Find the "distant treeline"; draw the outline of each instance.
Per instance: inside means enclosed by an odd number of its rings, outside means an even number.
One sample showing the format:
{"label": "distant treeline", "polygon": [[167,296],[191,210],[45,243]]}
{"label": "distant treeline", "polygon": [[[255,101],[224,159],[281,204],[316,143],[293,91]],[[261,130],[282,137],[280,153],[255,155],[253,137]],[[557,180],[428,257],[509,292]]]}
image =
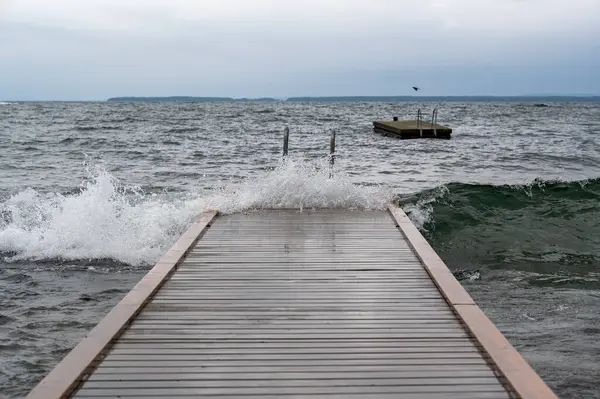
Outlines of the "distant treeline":
{"label": "distant treeline", "polygon": [[118,97],[110,98],[106,101],[117,102],[532,102],[537,103],[560,102],[600,102],[600,96],[353,96],[331,97],[293,97],[285,99],[266,98],[242,98],[220,97],[203,97],[174,96],[170,97]]}
{"label": "distant treeline", "polygon": [[220,97],[202,97],[180,96],[171,96],[169,97],[118,97],[110,98],[106,101],[117,102],[231,102],[235,101],[240,102],[250,101],[265,102],[281,101],[271,98],[262,98],[250,99],[242,98]]}

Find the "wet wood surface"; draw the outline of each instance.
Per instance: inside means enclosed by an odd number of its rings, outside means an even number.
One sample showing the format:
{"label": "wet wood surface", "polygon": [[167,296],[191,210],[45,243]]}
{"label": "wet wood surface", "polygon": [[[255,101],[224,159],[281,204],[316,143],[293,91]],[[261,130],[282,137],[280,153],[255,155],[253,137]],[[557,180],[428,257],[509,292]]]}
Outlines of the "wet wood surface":
{"label": "wet wood surface", "polygon": [[423,266],[446,299],[452,310],[463,324],[465,329],[488,359],[493,368],[506,382],[508,388],[520,398],[527,399],[559,399],[556,395],[537,374],[528,363],[516,350],[476,304],[457,280],[453,277],[451,272],[410,220],[406,214],[397,206],[390,205],[388,209],[406,240],[419,258]]}
{"label": "wet wood surface", "polygon": [[488,357],[457,316],[388,212],[323,211],[274,211],[218,217],[161,288],[101,358],[96,359],[94,371],[75,393],[76,398],[143,397],[262,397],[393,398],[510,398],[504,379],[490,367]]}
{"label": "wet wood surface", "polygon": [[134,287],[87,335],[76,347],[72,349],[52,371],[41,380],[27,396],[26,399],[48,399],[69,397],[72,392],[88,374],[99,357],[104,353],[159,289],[169,276],[174,272],[177,265],[209,227],[211,222],[216,216],[217,212],[205,212],[198,218],[156,264]]}

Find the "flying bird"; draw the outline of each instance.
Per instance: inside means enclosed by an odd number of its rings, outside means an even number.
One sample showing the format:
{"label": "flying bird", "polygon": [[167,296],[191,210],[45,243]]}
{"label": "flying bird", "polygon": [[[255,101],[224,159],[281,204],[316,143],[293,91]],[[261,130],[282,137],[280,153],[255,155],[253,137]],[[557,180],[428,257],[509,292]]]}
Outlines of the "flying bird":
{"label": "flying bird", "polygon": [[418,87],[414,87],[413,85],[413,89],[416,91],[420,90],[420,88]]}

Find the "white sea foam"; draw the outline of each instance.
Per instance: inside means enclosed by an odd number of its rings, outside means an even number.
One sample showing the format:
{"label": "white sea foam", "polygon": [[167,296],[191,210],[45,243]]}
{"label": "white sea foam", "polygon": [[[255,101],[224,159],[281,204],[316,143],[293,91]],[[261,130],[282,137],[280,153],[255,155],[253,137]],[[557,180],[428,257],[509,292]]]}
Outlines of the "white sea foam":
{"label": "white sea foam", "polygon": [[4,261],[55,259],[75,260],[108,258],[133,265],[148,264],[157,260],[200,212],[215,208],[224,213],[235,213],[251,209],[274,208],[303,208],[384,209],[392,194],[384,188],[376,186],[365,187],[353,184],[343,172],[337,171],[331,179],[326,161],[308,162],[297,159],[288,159],[273,170],[239,183],[231,183],[206,191],[191,192],[179,195],[166,195],[147,194],[135,187],[125,187],[105,169],[96,168],[77,193],[65,195],[58,193],[45,194],[29,188],[0,202],[0,252],[11,254]]}
{"label": "white sea foam", "polygon": [[444,185],[442,185],[417,198],[413,201],[400,201],[406,203],[401,205],[403,209],[407,214],[413,223],[422,231],[426,231],[424,226],[428,223],[433,223],[433,205],[438,199],[442,198],[449,193],[449,189]]}
{"label": "white sea foam", "polygon": [[310,162],[299,159],[289,158],[277,166],[274,170],[267,172],[256,178],[249,179],[241,183],[227,185],[207,194],[203,199],[202,204],[206,209],[217,209],[226,213],[233,213],[251,209],[274,208],[291,208],[295,209],[312,208],[331,208],[364,210],[373,209],[384,209],[386,205],[392,198],[390,191],[380,186],[359,186],[352,183],[347,175],[338,169],[330,179],[329,169],[325,159]]}

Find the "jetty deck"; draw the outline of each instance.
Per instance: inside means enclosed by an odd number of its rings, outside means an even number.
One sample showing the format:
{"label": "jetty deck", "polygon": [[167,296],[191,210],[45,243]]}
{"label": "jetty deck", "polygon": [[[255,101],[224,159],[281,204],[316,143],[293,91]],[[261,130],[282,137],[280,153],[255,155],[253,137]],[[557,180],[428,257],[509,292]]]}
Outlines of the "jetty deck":
{"label": "jetty deck", "polygon": [[387,211],[357,212],[337,210],[273,210],[231,215],[203,214],[119,304],[32,390],[27,398],[162,398],[239,397],[382,398],[488,398],[553,399],[555,395],[478,307],[401,209],[391,205]]}
{"label": "jetty deck", "polygon": [[426,138],[442,138],[447,139],[451,138],[452,129],[448,127],[434,123],[416,120],[397,120],[395,121],[374,121],[373,126],[374,132],[387,136],[397,137],[403,139]]}

